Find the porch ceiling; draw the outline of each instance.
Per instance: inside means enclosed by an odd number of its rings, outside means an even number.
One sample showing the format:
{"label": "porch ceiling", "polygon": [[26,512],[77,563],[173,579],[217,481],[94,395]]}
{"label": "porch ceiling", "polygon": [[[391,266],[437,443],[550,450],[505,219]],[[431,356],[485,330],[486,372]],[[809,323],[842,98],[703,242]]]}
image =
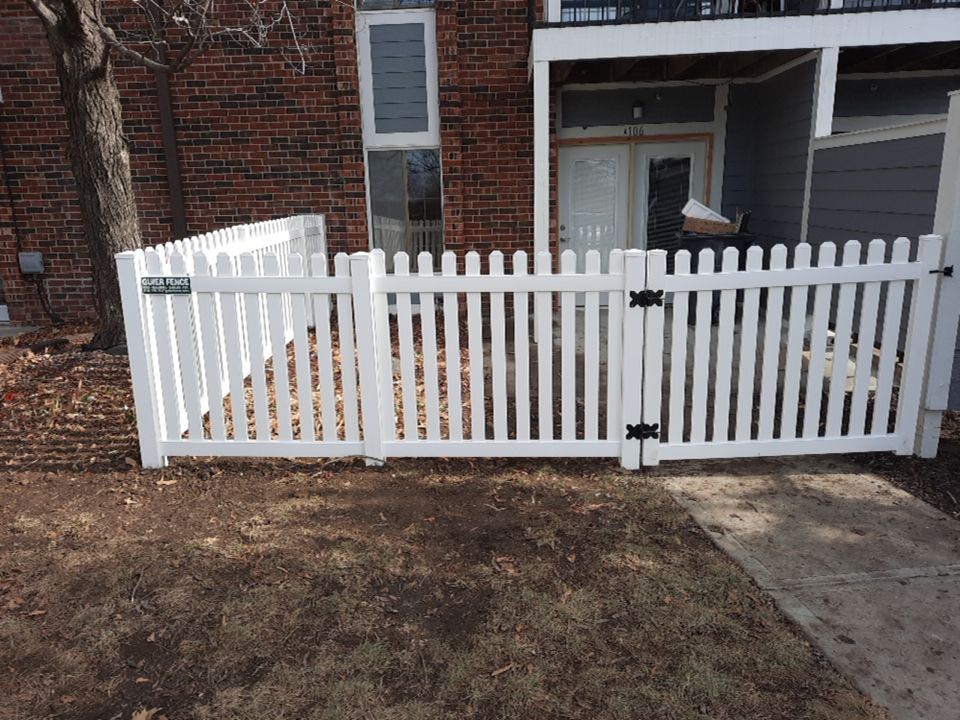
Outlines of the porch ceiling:
{"label": "porch ceiling", "polygon": [[706,54],[605,60],[560,61],[551,64],[551,81],[555,84],[618,82],[662,82],[682,80],[701,80],[757,77],[805,54],[809,50],[780,50]]}
{"label": "porch ceiling", "polygon": [[944,70],[960,68],[960,42],[943,42],[922,44],[879,46],[870,46],[842,49],[839,57],[838,70],[841,74],[893,72],[925,70]]}

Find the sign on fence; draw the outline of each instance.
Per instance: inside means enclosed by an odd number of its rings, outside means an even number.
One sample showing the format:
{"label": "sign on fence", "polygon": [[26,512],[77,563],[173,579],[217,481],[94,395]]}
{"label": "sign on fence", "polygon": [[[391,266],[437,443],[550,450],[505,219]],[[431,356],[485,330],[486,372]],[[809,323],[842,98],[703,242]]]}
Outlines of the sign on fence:
{"label": "sign on fence", "polygon": [[143,294],[159,294],[163,295],[176,294],[182,294],[189,295],[191,292],[191,281],[189,277],[147,277],[141,279],[141,287]]}

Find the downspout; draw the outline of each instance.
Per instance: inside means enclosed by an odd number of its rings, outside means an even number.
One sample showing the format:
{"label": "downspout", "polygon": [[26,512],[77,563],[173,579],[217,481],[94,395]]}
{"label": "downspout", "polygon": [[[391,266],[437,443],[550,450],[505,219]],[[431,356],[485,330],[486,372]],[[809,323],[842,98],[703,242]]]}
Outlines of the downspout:
{"label": "downspout", "polygon": [[[184,238],[188,235],[175,129],[175,122],[172,104],[168,73],[161,71],[155,71],[157,98],[163,145],[173,229],[175,239]],[[162,57],[161,62],[166,60]]]}

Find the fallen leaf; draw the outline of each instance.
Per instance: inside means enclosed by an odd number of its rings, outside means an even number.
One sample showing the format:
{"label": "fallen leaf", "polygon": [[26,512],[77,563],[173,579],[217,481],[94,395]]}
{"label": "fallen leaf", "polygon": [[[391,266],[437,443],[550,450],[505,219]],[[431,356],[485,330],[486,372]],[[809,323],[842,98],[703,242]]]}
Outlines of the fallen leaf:
{"label": "fallen leaf", "polygon": [[25,599],[20,596],[13,596],[5,602],[4,608],[10,610],[14,610],[19,608],[25,604]]}
{"label": "fallen leaf", "polygon": [[169,486],[177,484],[178,481],[175,479],[168,480],[159,480],[155,483],[159,486]]}
{"label": "fallen leaf", "polygon": [[151,643],[155,642],[156,640],[156,634],[157,633],[153,632],[146,638],[146,642]]}
{"label": "fallen leaf", "polygon": [[142,677],[136,677],[135,682],[137,684],[141,684],[148,683],[152,682],[149,678],[140,676]]}
{"label": "fallen leaf", "polygon": [[134,458],[130,457],[125,457],[125,463],[129,466],[133,468],[134,468],[138,467],[138,463]]}
{"label": "fallen leaf", "polygon": [[511,663],[493,671],[491,674],[492,677],[496,677],[511,670],[515,667],[515,663]]}
{"label": "fallen leaf", "polygon": [[161,708],[153,708],[151,709],[143,709],[135,711],[131,716],[131,720],[153,720],[154,716],[159,712]]}
{"label": "fallen leaf", "polygon": [[29,617],[33,617],[42,616],[47,614],[47,610],[36,609],[26,614]]}

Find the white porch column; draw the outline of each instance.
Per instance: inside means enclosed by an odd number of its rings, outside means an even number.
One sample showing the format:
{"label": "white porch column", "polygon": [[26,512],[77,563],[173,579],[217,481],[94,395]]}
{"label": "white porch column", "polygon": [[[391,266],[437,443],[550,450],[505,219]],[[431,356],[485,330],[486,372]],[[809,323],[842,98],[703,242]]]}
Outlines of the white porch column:
{"label": "white porch column", "polygon": [[561,18],[561,0],[544,0],[546,10],[545,17],[547,22],[560,22]]}
{"label": "white porch column", "polygon": [[920,416],[915,453],[922,457],[935,457],[938,448],[943,411],[947,408],[960,318],[960,200],[957,195],[960,191],[960,90],[950,93],[950,101],[937,202],[932,233],[945,236],[941,267],[954,266],[955,277],[943,278],[936,301],[927,371],[924,405]]}
{"label": "white porch column", "polygon": [[821,48],[821,54],[818,65],[817,92],[815,130],[815,138],[830,136],[832,132],[836,85],[838,67],[839,47]]}
{"label": "white porch column", "polygon": [[534,115],[534,251],[549,251],[550,205],[550,125],[549,62],[533,62]]}

